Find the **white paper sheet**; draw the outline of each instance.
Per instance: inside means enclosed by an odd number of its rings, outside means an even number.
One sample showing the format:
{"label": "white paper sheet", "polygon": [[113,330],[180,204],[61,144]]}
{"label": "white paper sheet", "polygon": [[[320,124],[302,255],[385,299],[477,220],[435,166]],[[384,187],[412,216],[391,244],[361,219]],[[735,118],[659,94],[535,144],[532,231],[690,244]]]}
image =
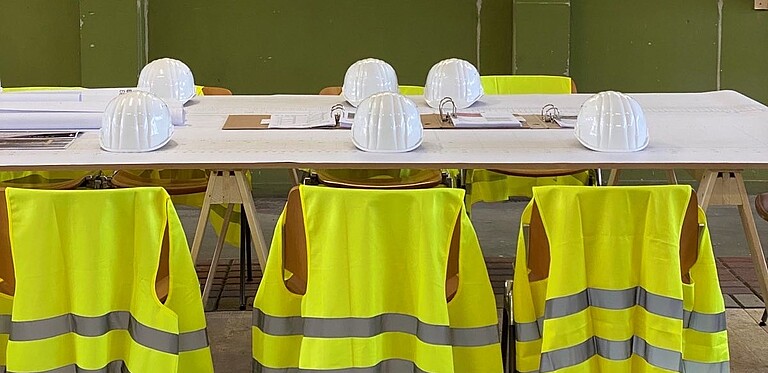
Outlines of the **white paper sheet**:
{"label": "white paper sheet", "polygon": [[[0,121],[6,113],[96,113],[100,114],[104,112],[109,102],[106,98],[98,99],[94,96],[86,101],[78,102],[63,101],[53,102],[4,102],[0,101]],[[176,103],[168,105],[171,115],[172,123],[177,126],[185,124],[185,109],[181,104]]]}
{"label": "white paper sheet", "polygon": [[102,112],[0,112],[0,130],[95,130],[101,128]]}
{"label": "white paper sheet", "polygon": [[335,119],[331,117],[330,111],[328,112],[293,113],[284,113],[272,114],[270,119],[268,128],[273,129],[294,129],[327,127],[331,127],[336,125]]}
{"label": "white paper sheet", "polygon": [[522,127],[522,122],[517,117],[510,113],[461,113],[461,112],[452,117],[452,121],[455,127],[460,128],[518,128]]}
{"label": "white paper sheet", "polygon": [[82,99],[80,91],[58,91],[56,92],[41,91],[37,92],[22,92],[0,93],[0,103],[11,102],[80,102]]}

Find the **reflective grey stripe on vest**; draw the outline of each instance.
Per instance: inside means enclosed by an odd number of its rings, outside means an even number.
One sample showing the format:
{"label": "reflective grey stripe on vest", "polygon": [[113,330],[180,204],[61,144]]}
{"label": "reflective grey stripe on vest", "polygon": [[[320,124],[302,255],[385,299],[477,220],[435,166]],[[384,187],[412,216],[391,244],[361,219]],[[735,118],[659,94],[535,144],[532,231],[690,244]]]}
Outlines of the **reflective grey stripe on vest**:
{"label": "reflective grey stripe on vest", "polygon": [[252,373],[339,373],[343,372],[356,373],[377,373],[386,372],[409,373],[427,373],[417,367],[413,362],[400,359],[390,359],[381,362],[374,366],[370,367],[363,367],[322,370],[308,369],[300,369],[295,367],[287,368],[271,368],[265,367],[255,360],[253,362]]}
{"label": "reflective grey stripe on vest", "polygon": [[680,371],[688,373],[730,373],[730,367],[729,362],[711,363],[704,363],[688,361],[683,361],[683,365]]}
{"label": "reflective grey stripe on vest", "polygon": [[[51,370],[43,371],[38,373],[130,373],[130,372],[125,365],[124,361],[119,360],[117,361],[113,361],[108,364],[103,368],[94,370],[89,370],[81,368],[74,364]],[[0,369],[0,373],[5,373],[5,370]],[[6,373],[13,373],[15,372],[9,371]]]}
{"label": "reflective grey stripe on vest", "polygon": [[414,316],[392,313],[384,314],[368,318],[320,318],[295,316],[291,317],[280,317],[267,315],[257,308],[253,310],[253,326],[257,327],[266,334],[278,336],[299,335],[318,338],[367,338],[389,332],[400,332],[414,335],[424,342],[432,344],[471,347],[490,345],[499,342],[498,328],[496,324],[482,327],[470,328],[451,328],[447,326],[428,324],[419,320]]}
{"label": "reflective grey stripe on vest", "polygon": [[579,293],[568,296],[546,300],[545,308],[545,319],[559,318],[577,313],[591,306],[608,309],[617,310],[629,308],[635,305],[639,305],[651,313],[666,317],[678,319],[683,319],[683,305],[682,300],[667,297],[650,293],[641,287],[635,287],[622,290],[610,290],[589,288]]}
{"label": "reflective grey stripe on vest", "polygon": [[98,337],[115,330],[127,330],[134,341],[148,348],[172,354],[202,348],[208,346],[207,335],[204,329],[199,331],[184,333],[177,335],[149,327],[140,323],[128,311],[115,311],[102,316],[94,317],[89,317],[67,314],[48,319],[31,321],[15,321],[11,322],[9,341],[32,341],[50,338],[69,333],[74,333],[81,336],[90,337]]}
{"label": "reflective grey stripe on vest", "polygon": [[684,328],[687,328],[706,333],[715,333],[727,330],[726,329],[726,317],[725,313],[711,314],[707,314],[695,312],[684,311]]}
{"label": "reflective grey stripe on vest", "polygon": [[[10,334],[11,316],[9,315],[0,315],[0,334]],[[0,369],[0,373],[3,373],[2,369],[1,371]]]}
{"label": "reflective grey stripe on vest", "polygon": [[538,318],[535,322],[525,323],[514,323],[515,331],[515,340],[521,342],[525,342],[534,341],[542,338],[543,334],[543,318]]}
{"label": "reflective grey stripe on vest", "polygon": [[641,338],[636,336],[625,341],[611,341],[597,337],[593,337],[575,346],[548,352],[542,354],[540,370],[542,373],[549,372],[583,363],[596,354],[610,360],[626,360],[634,354],[642,358],[650,364],[660,368],[677,371],[682,367],[682,358],[681,353],[653,346],[649,344]]}

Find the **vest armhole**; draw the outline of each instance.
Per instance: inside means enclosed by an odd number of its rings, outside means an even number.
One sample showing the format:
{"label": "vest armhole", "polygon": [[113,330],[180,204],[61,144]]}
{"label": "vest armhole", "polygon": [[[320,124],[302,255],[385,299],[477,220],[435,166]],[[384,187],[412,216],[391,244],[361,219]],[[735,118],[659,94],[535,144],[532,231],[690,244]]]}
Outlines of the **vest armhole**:
{"label": "vest armhole", "polygon": [[691,267],[694,265],[698,258],[699,241],[700,239],[698,221],[698,205],[696,193],[692,193],[689,201],[683,221],[680,238],[680,260],[681,280],[687,284],[691,284],[690,271]]}
{"label": "vest armhole", "polygon": [[0,280],[0,293],[13,296],[15,292],[15,279],[9,233],[9,221],[4,189],[0,187]]}
{"label": "vest armhole", "polygon": [[528,251],[528,257],[529,281],[533,282],[545,279],[549,277],[550,256],[550,248],[543,222],[535,200],[532,207],[529,230]]}
{"label": "vest armhole", "polygon": [[457,293],[459,285],[459,254],[461,239],[462,211],[460,211],[457,217],[452,234],[449,250],[446,269],[446,281],[445,286],[446,296],[446,300],[450,302]]}
{"label": "vest armhole", "polygon": [[155,281],[155,290],[157,298],[164,304],[169,294],[170,288],[170,275],[169,260],[170,254],[169,231],[168,225],[166,225],[162,241],[157,274]]}
{"label": "vest armhole", "polygon": [[283,229],[283,269],[283,277],[286,288],[291,292],[300,295],[305,295],[307,288],[308,272],[307,246],[300,192],[298,187],[293,187],[289,193],[286,208],[286,213],[284,225],[279,229]]}

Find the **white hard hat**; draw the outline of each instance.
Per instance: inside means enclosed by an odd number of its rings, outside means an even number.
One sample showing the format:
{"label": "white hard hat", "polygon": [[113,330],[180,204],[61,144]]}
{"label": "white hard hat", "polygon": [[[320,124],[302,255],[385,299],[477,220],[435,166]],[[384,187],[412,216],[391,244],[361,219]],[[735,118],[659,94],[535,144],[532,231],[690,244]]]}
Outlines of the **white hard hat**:
{"label": "white hard hat", "polygon": [[132,91],[119,95],[110,101],[105,110],[100,131],[100,143],[102,149],[113,152],[146,152],[158,149],[169,142],[173,132],[173,128],[170,110],[163,100],[151,93],[142,91]]}
{"label": "white hard hat", "polygon": [[353,63],[347,70],[344,79],[342,90],[342,94],[347,101],[352,105],[356,107],[365,99],[373,94],[381,92],[398,92],[398,82],[396,73],[392,66],[386,62],[378,59],[368,58]]}
{"label": "white hard hat", "polygon": [[364,151],[373,152],[407,152],[415,149],[420,146],[423,140],[423,130],[418,108],[414,102],[399,93],[383,92],[372,95],[363,101],[357,109],[352,126],[352,140],[356,147]]}
{"label": "white hard hat", "polygon": [[481,82],[479,73],[474,65],[464,60],[453,58],[441,61],[434,65],[429,72],[426,81],[424,94],[428,105],[434,108],[438,108],[442,100],[447,97],[450,97],[457,109],[463,109],[469,107],[477,101],[483,96],[484,92]]}
{"label": "white hard hat", "polygon": [[169,58],[162,58],[151,62],[144,67],[140,74],[138,84],[138,89],[150,92],[169,102],[175,101],[176,102],[185,103],[195,96],[195,84],[193,75],[189,67],[181,61]]}
{"label": "white hard hat", "polygon": [[605,91],[597,94],[588,99],[581,107],[575,127],[575,134],[580,143],[591,150],[610,152],[630,152],[642,150],[649,144],[649,134],[648,129],[643,111],[639,104],[631,97],[623,93],[612,91]]}

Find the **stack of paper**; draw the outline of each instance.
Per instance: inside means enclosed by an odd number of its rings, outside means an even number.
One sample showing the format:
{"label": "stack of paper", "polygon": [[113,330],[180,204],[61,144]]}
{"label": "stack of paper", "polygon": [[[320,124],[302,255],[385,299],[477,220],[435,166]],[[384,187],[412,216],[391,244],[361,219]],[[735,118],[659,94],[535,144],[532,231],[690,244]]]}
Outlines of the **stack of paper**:
{"label": "stack of paper", "polygon": [[[0,130],[92,130],[101,128],[102,116],[109,102],[126,89],[110,88],[111,89],[39,91],[6,93],[0,93]],[[167,103],[171,114],[172,124],[177,125],[183,125],[185,121],[185,111],[181,103]]]}
{"label": "stack of paper", "polygon": [[41,132],[27,131],[25,132],[0,132],[0,149],[11,150],[64,150],[82,133],[78,132],[55,132],[47,131]]}
{"label": "stack of paper", "polygon": [[331,116],[330,112],[316,112],[312,113],[284,113],[272,114],[269,120],[263,120],[268,122],[268,128],[273,129],[302,129],[326,127],[332,127],[336,125],[335,119]]}
{"label": "stack of paper", "polygon": [[519,128],[523,126],[521,120],[512,114],[496,113],[457,113],[451,117],[453,125],[458,128]]}

